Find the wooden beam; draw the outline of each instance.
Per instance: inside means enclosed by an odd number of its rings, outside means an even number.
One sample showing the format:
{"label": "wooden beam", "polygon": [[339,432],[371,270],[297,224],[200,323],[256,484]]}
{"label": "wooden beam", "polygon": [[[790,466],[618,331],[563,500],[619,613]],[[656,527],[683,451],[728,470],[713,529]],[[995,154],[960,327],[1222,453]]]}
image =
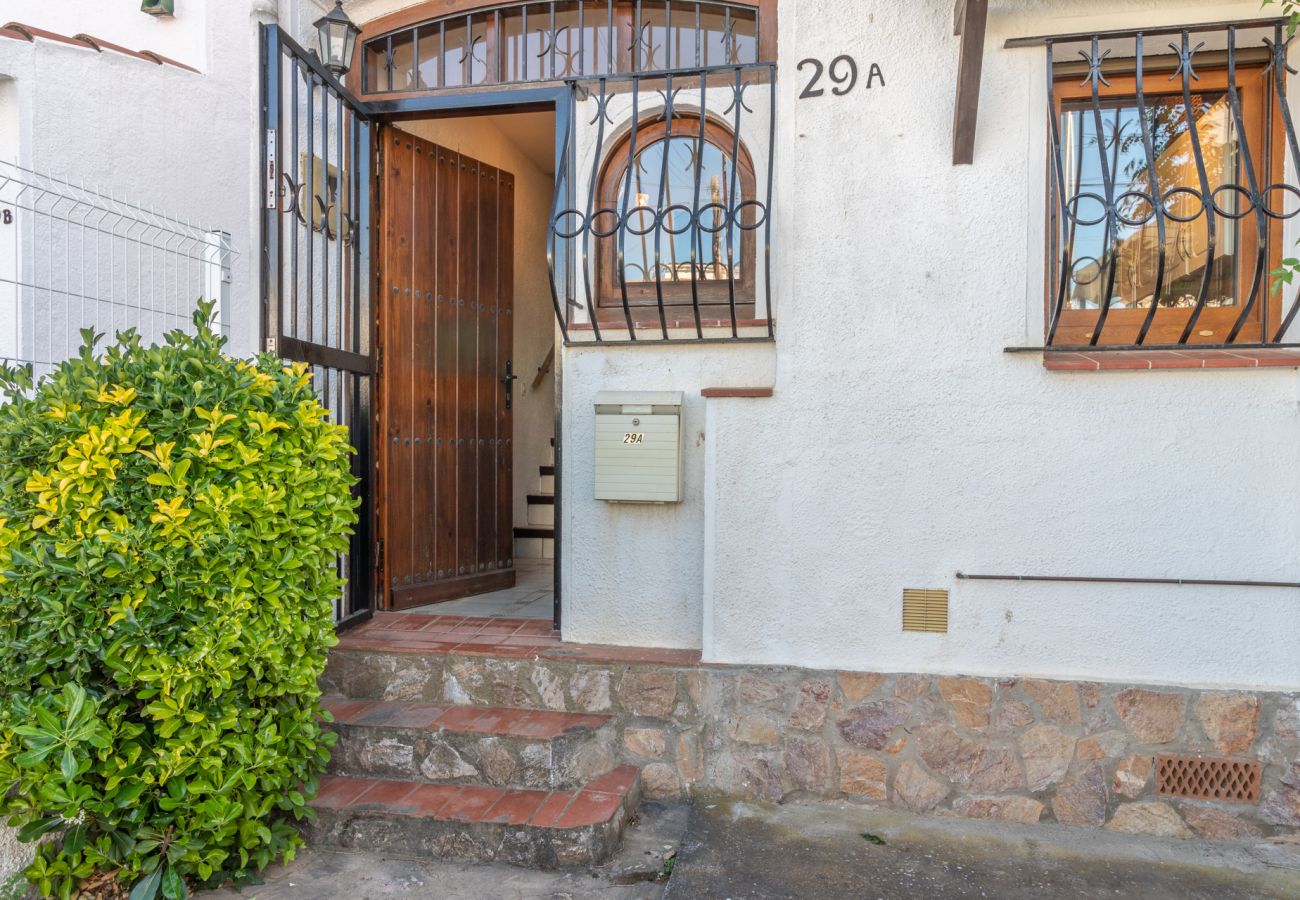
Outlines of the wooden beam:
{"label": "wooden beam", "polygon": [[979,99],[988,10],[987,0],[957,0],[954,15],[954,34],[961,36],[954,114],[953,139],[953,165],[965,165],[973,162],[977,125]]}

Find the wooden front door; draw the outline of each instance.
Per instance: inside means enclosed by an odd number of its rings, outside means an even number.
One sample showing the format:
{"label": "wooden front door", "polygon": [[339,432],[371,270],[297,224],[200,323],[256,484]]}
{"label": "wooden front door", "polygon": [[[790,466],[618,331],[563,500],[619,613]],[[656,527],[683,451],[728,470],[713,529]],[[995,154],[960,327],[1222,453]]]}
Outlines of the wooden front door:
{"label": "wooden front door", "polygon": [[506,376],[512,350],[514,176],[388,126],[381,130],[380,259],[378,316],[379,402],[378,428],[381,557],[379,576],[387,609],[398,609],[500,589],[514,585],[512,534],[512,420]]}

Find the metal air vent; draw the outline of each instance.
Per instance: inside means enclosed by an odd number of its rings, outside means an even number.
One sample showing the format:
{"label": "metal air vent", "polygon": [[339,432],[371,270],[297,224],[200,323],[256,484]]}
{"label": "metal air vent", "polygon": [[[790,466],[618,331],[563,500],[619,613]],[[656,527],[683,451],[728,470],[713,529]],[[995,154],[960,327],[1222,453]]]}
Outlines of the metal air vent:
{"label": "metal air vent", "polygon": [[949,592],[945,589],[928,589],[906,588],[903,593],[903,632],[947,633],[948,628]]}

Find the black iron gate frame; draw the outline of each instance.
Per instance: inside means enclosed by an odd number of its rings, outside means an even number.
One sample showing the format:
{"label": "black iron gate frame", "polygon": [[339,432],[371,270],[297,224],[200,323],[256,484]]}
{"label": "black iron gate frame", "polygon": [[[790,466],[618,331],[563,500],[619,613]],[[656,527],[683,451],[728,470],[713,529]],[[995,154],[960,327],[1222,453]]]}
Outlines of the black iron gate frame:
{"label": "black iron gate frame", "polygon": [[[261,33],[261,118],[263,149],[260,192],[263,197],[261,279],[263,348],[287,359],[298,360],[357,378],[358,388],[351,397],[350,435],[356,451],[353,470],[358,477],[359,523],[347,556],[339,562],[347,573],[367,573],[365,578],[349,578],[345,607],[337,617],[340,630],[370,618],[378,592],[375,580],[378,551],[374,539],[375,462],[373,452],[375,359],[371,331],[374,320],[371,258],[373,237],[372,180],[375,176],[372,127],[383,123],[422,118],[501,114],[530,111],[553,111],[556,118],[555,154],[558,190],[569,128],[572,87],[560,85],[483,90],[362,102],[277,25],[263,25]],[[353,116],[348,147],[354,161],[350,168],[351,194],[357,206],[350,218],[339,202],[334,213],[340,239],[345,225],[352,227],[351,325],[354,350],[303,340],[295,333],[287,333],[281,293],[284,261],[280,244],[281,216],[291,212],[306,224],[295,204],[281,210],[280,187],[287,175],[280,163],[284,147],[277,139],[283,116],[280,74],[280,55],[287,54],[312,80],[309,98],[318,84],[332,95],[340,123],[345,105]],[[555,360],[555,423],[554,628],[561,627],[561,584],[562,358]],[[327,230],[331,213],[326,205],[319,226]],[[337,137],[339,160],[343,159],[341,132]],[[342,274],[344,261],[340,252],[338,264]],[[310,166],[312,146],[306,148]],[[345,280],[340,274],[340,293]]]}
{"label": "black iron gate frame", "polygon": [[[310,364],[322,402],[336,420],[347,425],[353,448],[354,495],[359,500],[358,523],[346,552],[336,563],[347,584],[335,607],[336,626],[342,630],[372,616],[374,591],[372,404],[373,393],[370,324],[370,179],[371,137],[369,113],[318,60],[275,25],[264,25],[260,31],[262,161],[261,168],[262,217],[260,282],[263,349],[285,359]],[[305,297],[299,293],[299,248],[301,244],[306,268]],[[331,165],[335,170],[335,203],[327,202]],[[304,136],[299,130],[300,92],[306,124]],[[290,77],[304,79],[305,92],[299,83],[284,84],[286,70]],[[318,232],[321,240],[321,259],[312,260]],[[330,313],[338,340],[331,342]],[[317,264],[323,273],[318,291]],[[331,107],[334,117],[331,147]]]}

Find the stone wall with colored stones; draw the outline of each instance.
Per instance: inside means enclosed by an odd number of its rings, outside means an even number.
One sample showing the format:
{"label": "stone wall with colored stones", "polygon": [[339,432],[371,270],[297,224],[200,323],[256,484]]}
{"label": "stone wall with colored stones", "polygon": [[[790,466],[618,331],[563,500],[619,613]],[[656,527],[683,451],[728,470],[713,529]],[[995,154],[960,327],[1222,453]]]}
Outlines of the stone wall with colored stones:
{"label": "stone wall with colored stones", "polygon": [[[326,692],[352,697],[579,711],[614,714],[620,760],[641,766],[643,793],[652,798],[716,794],[776,801],[804,798],[835,798],[929,813],[1031,822],[1050,822],[1166,836],[1247,837],[1300,829],[1300,693],[1264,693],[1007,678],[999,679],[815,671],[753,667],[680,667],[456,656],[437,657],[335,650],[322,682]],[[1161,752],[1260,760],[1263,764],[1263,796],[1258,804],[1208,802],[1157,795],[1152,760]]]}

